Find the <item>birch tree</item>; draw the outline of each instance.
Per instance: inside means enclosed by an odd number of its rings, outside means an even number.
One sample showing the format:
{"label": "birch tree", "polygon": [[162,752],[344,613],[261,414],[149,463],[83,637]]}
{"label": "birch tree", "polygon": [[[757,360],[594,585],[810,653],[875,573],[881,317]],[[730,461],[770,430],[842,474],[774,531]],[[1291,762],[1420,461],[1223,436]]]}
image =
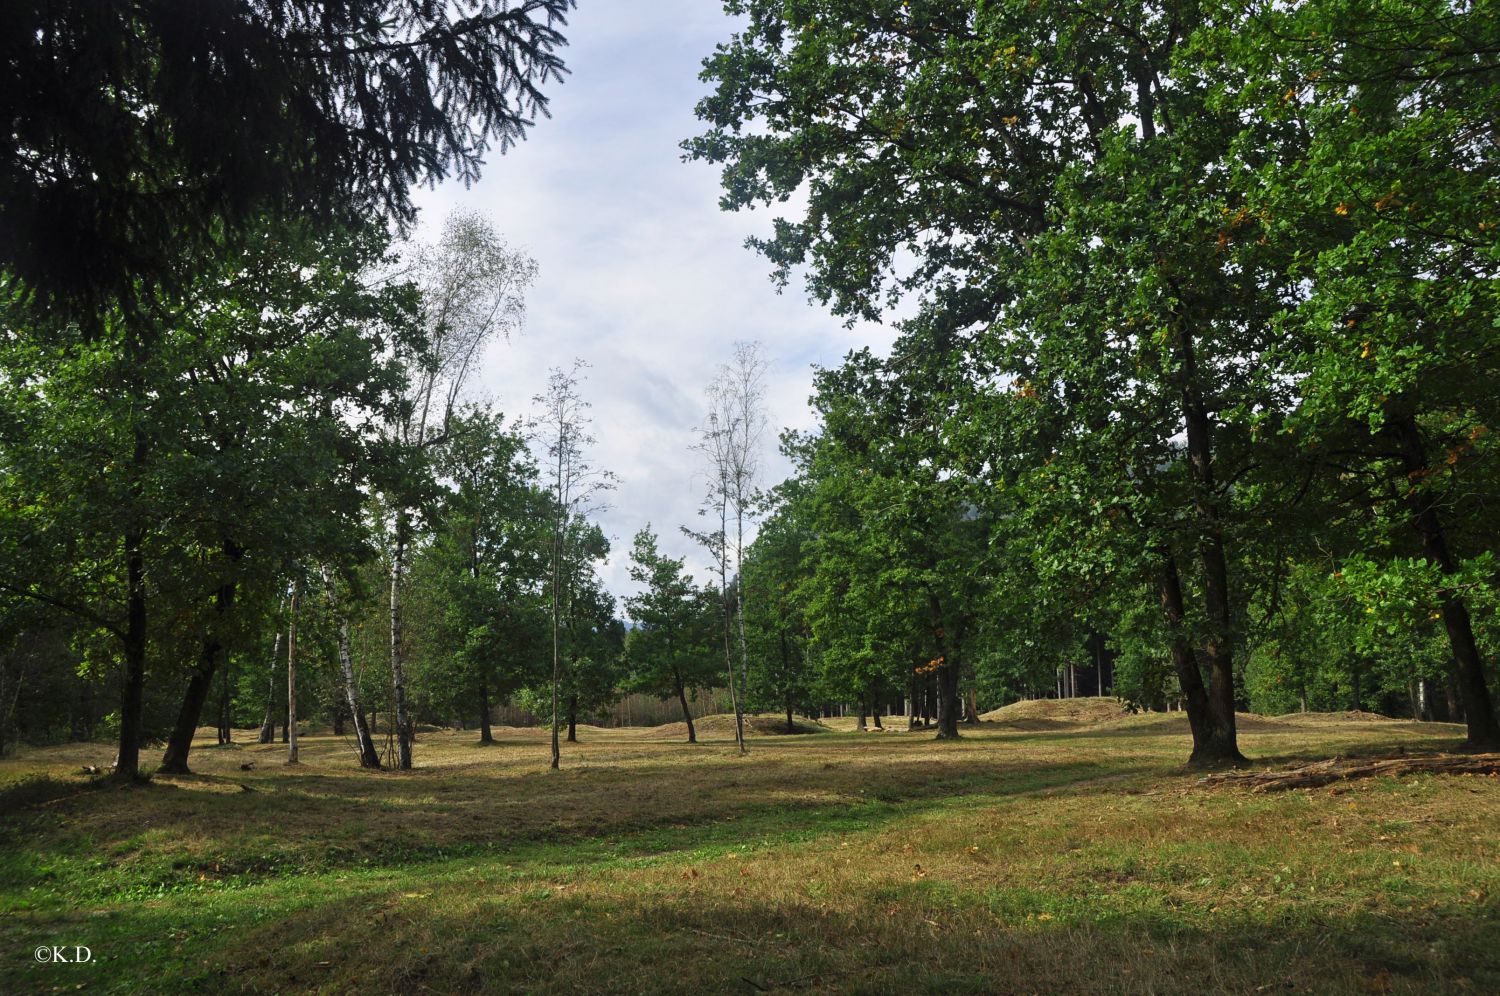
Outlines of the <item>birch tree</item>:
{"label": "birch tree", "polygon": [[733,359],[721,367],[710,393],[711,402],[717,411],[724,434],[723,454],[727,461],[726,472],[720,476],[727,489],[727,504],[734,517],[734,574],[737,579],[733,604],[739,646],[740,686],[742,697],[749,697],[748,655],[744,608],[745,589],[743,579],[744,531],[747,517],[751,514],[759,471],[761,444],[767,422],[764,381],[767,366],[760,343],[740,341],[735,344]]}
{"label": "birch tree", "polygon": [[744,735],[743,709],[731,643],[732,617],[729,592],[730,560],[728,537],[728,521],[731,507],[732,445],[728,414],[722,407],[722,399],[712,385],[709,390],[710,410],[706,425],[699,430],[699,441],[693,448],[704,457],[708,466],[709,487],[699,515],[717,519],[717,529],[698,531],[682,527],[684,533],[705,547],[713,558],[714,572],[717,577],[724,665],[728,678],[732,709],[735,717],[736,740],[742,754],[747,752]]}
{"label": "birch tree", "polygon": [[538,410],[531,424],[533,439],[545,447],[547,484],[551,495],[551,554],[550,577],[552,650],[551,707],[551,768],[560,768],[559,719],[559,689],[562,678],[562,635],[563,589],[569,574],[569,524],[591,510],[598,510],[600,497],[615,487],[616,478],[611,472],[594,467],[584,451],[596,441],[590,433],[589,404],[580,394],[581,373],[588,365],[579,358],[568,369],[554,368],[550,373],[546,390],[532,399]]}
{"label": "birch tree", "polygon": [[411,376],[404,404],[388,428],[390,436],[414,462],[419,476],[390,497],[389,594],[389,650],[400,769],[411,768],[414,731],[408,698],[403,646],[402,590],[415,519],[423,499],[421,481],[433,450],[447,440],[461,397],[486,345],[521,328],[525,313],[524,294],[535,280],[536,262],[506,245],[486,219],[478,215],[459,212],[449,216],[437,244],[417,247],[411,254],[407,270],[400,275],[419,285],[427,340],[423,354],[409,357]]}

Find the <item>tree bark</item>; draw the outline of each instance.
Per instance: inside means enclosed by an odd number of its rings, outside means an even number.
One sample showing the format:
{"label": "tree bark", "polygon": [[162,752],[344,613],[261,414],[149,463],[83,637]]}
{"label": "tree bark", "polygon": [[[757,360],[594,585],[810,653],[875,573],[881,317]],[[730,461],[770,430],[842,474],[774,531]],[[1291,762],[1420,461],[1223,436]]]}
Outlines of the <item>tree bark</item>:
{"label": "tree bark", "polygon": [[361,768],[378,769],[382,767],[379,754],[374,743],[370,726],[364,720],[358,698],[358,687],[353,668],[349,620],[340,612],[338,631],[338,651],[343,689],[354,729]]}
{"label": "tree bark", "polygon": [[577,743],[577,694],[575,693],[569,696],[567,712],[568,727],[567,742],[572,743]]}
{"label": "tree bark", "polygon": [[688,743],[696,743],[696,732],[691,712],[682,679],[676,667],[674,665],[673,672],[675,689],[682,709],[688,732]]}
{"label": "tree bark", "polygon": [[1163,548],[1158,551],[1161,558],[1159,586],[1162,607],[1168,628],[1171,655],[1178,679],[1193,741],[1190,764],[1211,764],[1216,758],[1215,732],[1199,662],[1184,632],[1185,611],[1176,559],[1169,549]]}
{"label": "tree bark", "polygon": [[[212,682],[223,648],[220,628],[226,623],[231,612],[236,592],[236,582],[230,581],[220,585],[215,594],[214,619],[204,637],[198,664],[191,676],[162,760],[160,770],[165,773],[189,774],[188,760],[193,738],[201,719],[202,710],[212,689]],[[238,553],[225,552],[230,561],[238,559]]]}
{"label": "tree bark", "polygon": [[[1484,664],[1475,639],[1470,614],[1460,592],[1451,586],[1440,592],[1440,611],[1451,649],[1467,727],[1468,743],[1475,748],[1500,746],[1500,733],[1484,671]],[[1458,574],[1434,500],[1420,485],[1430,468],[1420,430],[1414,417],[1407,415],[1392,421],[1392,428],[1400,438],[1404,467],[1408,480],[1407,502],[1412,526],[1421,538],[1424,558],[1447,578]]]}
{"label": "tree bark", "polygon": [[958,726],[960,709],[959,682],[960,662],[956,657],[951,659],[945,658],[944,663],[935,670],[937,690],[937,729],[936,739],[958,739],[960,735]]}
{"label": "tree bark", "polygon": [[1206,699],[1210,736],[1206,744],[1194,744],[1193,763],[1242,763],[1245,759],[1237,747],[1232,646],[1232,609],[1228,586],[1227,555],[1214,495],[1216,485],[1213,458],[1212,421],[1197,378],[1195,342],[1185,323],[1179,325],[1177,341],[1181,395],[1189,462],[1195,492],[1194,505],[1199,531],[1199,558],[1204,577],[1203,595],[1208,625],[1203,650],[1209,674]]}
{"label": "tree bark", "polygon": [[480,745],[491,745],[495,742],[493,735],[490,714],[490,707],[487,683],[481,679],[479,686],[480,712]]}

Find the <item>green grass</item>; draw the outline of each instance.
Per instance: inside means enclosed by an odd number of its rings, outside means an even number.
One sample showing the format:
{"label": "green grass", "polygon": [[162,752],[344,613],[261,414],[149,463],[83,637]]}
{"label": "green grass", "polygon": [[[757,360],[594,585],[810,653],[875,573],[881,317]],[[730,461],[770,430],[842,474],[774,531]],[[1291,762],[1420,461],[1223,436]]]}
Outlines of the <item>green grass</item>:
{"label": "green grass", "polygon": [[[1415,775],[1277,795],[1207,787],[1182,766],[1186,743],[1179,718],[1058,716],[971,729],[961,743],[937,744],[923,734],[842,732],[756,739],[744,760],[723,739],[690,747],[634,731],[585,730],[552,773],[540,731],[507,731],[499,745],[481,749],[463,732],[424,735],[414,773],[361,773],[342,739],[304,738],[302,766],[285,768],[280,745],[197,750],[194,775],[137,787],[91,786],[79,767],[109,760],[103,744],[39,749],[0,764],[0,990],[291,992],[530,990],[565,992],[953,991],[958,992],[1335,992],[1500,991],[1499,780]],[[1246,753],[1277,764],[1340,753],[1452,744],[1452,726],[1328,721],[1247,723]],[[95,957],[88,965],[36,964],[36,945],[88,945]]]}

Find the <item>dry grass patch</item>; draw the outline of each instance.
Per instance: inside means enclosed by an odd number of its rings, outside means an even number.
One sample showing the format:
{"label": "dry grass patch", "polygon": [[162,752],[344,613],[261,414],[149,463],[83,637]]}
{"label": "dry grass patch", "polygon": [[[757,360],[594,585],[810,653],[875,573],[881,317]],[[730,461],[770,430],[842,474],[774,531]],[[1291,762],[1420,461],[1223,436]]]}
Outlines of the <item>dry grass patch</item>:
{"label": "dry grass patch", "polygon": [[[584,729],[552,773],[542,731],[506,730],[495,747],[479,748],[471,732],[420,737],[415,772],[359,772],[349,746],[328,736],[307,739],[299,768],[281,766],[281,745],[199,750],[195,775],[131,789],[91,788],[77,769],[108,748],[47,748],[0,764],[7,791],[0,844],[0,935],[5,939],[0,989],[17,992],[81,983],[92,990],[157,991],[166,977],[185,988],[251,992],[668,991],[1252,992],[1493,991],[1500,989],[1500,939],[1493,896],[1500,895],[1500,780],[1422,775],[1267,796],[1204,787],[1183,765],[1185,736],[1144,715],[1038,732],[985,722],[954,744],[915,735],[758,736],[743,759],[726,735],[695,746],[657,739],[647,731]],[[1415,752],[1456,742],[1458,729],[1414,723],[1268,723],[1244,735],[1245,752],[1273,765],[1404,745]],[[68,976],[30,962],[31,945],[87,943],[97,961]]]}

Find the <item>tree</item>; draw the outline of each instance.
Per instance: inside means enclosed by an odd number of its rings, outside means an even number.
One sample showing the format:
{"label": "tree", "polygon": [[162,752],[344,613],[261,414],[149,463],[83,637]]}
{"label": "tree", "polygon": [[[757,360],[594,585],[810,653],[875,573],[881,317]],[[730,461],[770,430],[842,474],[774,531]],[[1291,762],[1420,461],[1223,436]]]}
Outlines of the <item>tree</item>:
{"label": "tree", "polygon": [[433,542],[425,549],[424,577],[432,587],[437,606],[428,634],[427,679],[438,701],[478,720],[481,744],[494,743],[489,720],[492,705],[529,678],[528,657],[537,647],[542,610],[539,593],[546,576],[548,538],[546,532],[548,501],[537,482],[537,471],[518,426],[507,426],[501,414],[474,406],[455,418],[450,437],[439,453],[438,472],[449,488],[438,506]]}
{"label": "tree", "polygon": [[151,0],[104,7],[86,0],[27,0],[8,8],[9,28],[0,49],[0,224],[0,279],[82,312],[96,311],[111,300],[149,299],[151,289],[182,280],[206,253],[237,250],[237,236],[257,229],[267,215],[304,218],[316,227],[350,227],[381,211],[407,224],[414,218],[410,187],[454,175],[472,182],[492,144],[503,152],[523,136],[536,114],[547,114],[545,87],[566,73],[558,53],[572,0],[478,0],[458,8],[410,0],[355,0],[331,6],[306,0],[237,0],[205,6],[192,0]]}
{"label": "tree", "polygon": [[785,710],[788,734],[796,732],[794,714],[798,709],[807,710],[812,699],[812,675],[808,659],[808,624],[798,590],[806,550],[813,537],[803,517],[798,491],[803,482],[792,478],[773,492],[770,508],[748,550],[740,576],[744,591],[744,612],[753,652],[750,656],[756,676],[748,707],[758,710],[770,707]]}
{"label": "tree", "polygon": [[[422,318],[428,335],[422,349],[404,357],[411,371],[407,395],[387,427],[391,440],[417,464],[430,460],[434,450],[448,441],[465,386],[486,345],[498,336],[507,337],[524,319],[524,293],[534,279],[537,265],[530,258],[507,247],[483,217],[456,212],[447,219],[438,244],[414,247],[407,264],[421,290]],[[411,768],[414,728],[407,699],[407,679],[403,651],[402,589],[415,511],[426,499],[426,474],[417,473],[388,494],[390,509],[390,659],[398,745],[398,767]]]}
{"label": "tree", "polygon": [[[204,268],[193,285],[152,317],[150,357],[123,347],[146,325],[142,320],[111,322],[86,348],[59,334],[29,335],[56,317],[19,305],[7,315],[12,334],[5,347],[4,429],[0,431],[12,500],[0,528],[10,552],[0,586],[40,601],[64,605],[88,625],[117,638],[124,671],[119,770],[128,776],[137,768],[148,658],[168,638],[178,643],[170,659],[193,660],[162,766],[181,772],[216,671],[228,653],[253,637],[247,628],[277,596],[297,559],[308,557],[341,562],[361,556],[363,491],[386,464],[373,429],[401,387],[402,371],[382,349],[417,337],[410,290],[400,284],[367,288],[364,274],[385,253],[385,236],[373,230],[326,235],[293,225],[269,228],[233,262]],[[42,518],[33,502],[45,495],[54,507]],[[101,464],[118,471],[91,485]]]}
{"label": "tree", "polygon": [[746,636],[743,575],[745,520],[753,513],[762,438],[766,424],[764,380],[767,366],[759,342],[736,342],[731,362],[723,365],[709,389],[711,423],[722,432],[722,443],[711,448],[714,458],[724,460],[725,468],[714,476],[725,488],[725,503],[735,519],[734,554],[734,574],[740,579],[735,586],[734,610],[740,657],[740,696],[748,699],[750,695],[748,652]]}
{"label": "tree", "polygon": [[676,697],[682,709],[689,743],[698,742],[687,692],[711,685],[715,668],[711,648],[716,612],[711,614],[705,626],[703,597],[684,570],[684,560],[667,557],[658,549],[658,538],[648,525],[634,536],[629,572],[632,581],[642,588],[625,600],[626,610],[634,624],[627,641],[633,689],[664,698]]}
{"label": "tree", "polygon": [[[1235,12],[1199,5],[1039,5],[1023,0],[975,5],[955,0],[908,3],[825,0],[791,7],[763,0],[728,3],[749,25],[706,61],[704,77],[717,86],[697,109],[711,131],[685,144],[692,157],[722,163],[727,208],[776,203],[806,193],[801,219],[777,219],[772,238],[756,241],[783,282],[804,263],[813,295],[847,318],[876,318],[905,295],[918,299],[920,330],[941,355],[981,358],[990,382],[1025,381],[1044,399],[1061,398],[1067,440],[1108,428],[1112,419],[1158,448],[1182,434],[1183,450],[1171,462],[1140,544],[1157,558],[1168,629],[1180,635],[1179,677],[1188,695],[1196,763],[1239,762],[1234,722],[1234,647],[1243,622],[1230,582],[1234,552],[1229,481],[1248,464],[1243,441],[1277,385],[1242,361],[1275,342],[1269,321],[1286,281],[1252,239],[1221,255],[1211,251],[1223,229],[1224,180],[1241,119],[1209,107],[1209,91],[1182,57],[1208,30],[1238,23]],[[1130,493],[1134,480],[1112,468],[1154,473],[1127,440],[1106,433],[1096,441],[1121,444],[1086,469],[1114,496]]]}
{"label": "tree", "polygon": [[570,369],[554,368],[550,373],[546,391],[532,399],[539,409],[532,422],[533,436],[545,447],[548,459],[544,472],[550,495],[551,554],[550,583],[552,627],[551,729],[551,768],[560,768],[559,723],[559,691],[563,676],[563,626],[565,574],[570,571],[570,524],[589,510],[594,509],[600,496],[616,486],[613,473],[595,468],[584,451],[595,442],[589,431],[588,404],[580,393],[581,372],[587,364],[576,359]]}
{"label": "tree", "polygon": [[1243,34],[1217,36],[1214,51],[1245,67],[1243,93],[1223,96],[1232,110],[1259,124],[1244,137],[1267,151],[1237,166],[1233,176],[1271,249],[1303,288],[1278,326],[1284,346],[1273,355],[1281,375],[1299,387],[1287,429],[1326,484],[1315,492],[1327,518],[1377,526],[1365,537],[1384,559],[1390,590],[1401,587],[1397,575],[1424,582],[1446,637],[1471,745],[1500,745],[1500,732],[1474,609],[1486,600],[1494,542],[1486,496],[1494,494],[1497,355],[1494,316],[1500,308],[1500,228],[1493,217],[1500,158],[1479,135],[1500,93],[1500,28],[1485,5],[1366,1],[1258,8]]}

